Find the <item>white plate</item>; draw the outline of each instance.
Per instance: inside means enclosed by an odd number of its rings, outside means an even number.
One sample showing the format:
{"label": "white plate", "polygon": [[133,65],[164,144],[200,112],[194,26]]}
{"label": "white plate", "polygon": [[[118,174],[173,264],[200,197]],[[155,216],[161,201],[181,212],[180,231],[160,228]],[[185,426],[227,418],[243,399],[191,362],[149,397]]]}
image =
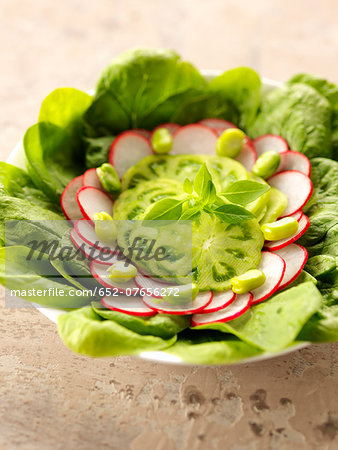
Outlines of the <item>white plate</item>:
{"label": "white plate", "polygon": [[[159,351],[140,352],[139,357],[156,362],[163,362],[171,364],[189,365],[176,356]],[[260,361],[279,356],[289,353],[309,345],[309,343],[301,343],[276,353],[267,353],[253,357],[241,360],[237,364]],[[21,140],[16,146],[11,153],[7,161],[7,162],[20,168],[25,169],[25,157],[22,142]],[[57,317],[61,314],[65,314],[65,312],[59,309],[43,307],[37,304],[33,305],[44,315],[53,322],[57,323]],[[265,78],[262,78],[263,86],[263,90],[266,92],[272,90],[281,85],[281,83],[276,81]],[[221,74],[221,71],[211,70],[203,70],[202,73],[208,81]]]}

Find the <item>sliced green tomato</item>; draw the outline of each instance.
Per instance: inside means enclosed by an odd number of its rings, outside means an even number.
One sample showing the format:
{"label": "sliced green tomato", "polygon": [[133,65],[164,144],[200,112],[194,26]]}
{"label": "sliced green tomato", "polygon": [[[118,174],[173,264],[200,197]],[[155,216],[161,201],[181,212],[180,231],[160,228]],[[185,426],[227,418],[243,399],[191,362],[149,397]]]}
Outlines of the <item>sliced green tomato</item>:
{"label": "sliced green tomato", "polygon": [[267,203],[267,209],[263,217],[259,220],[261,224],[273,222],[277,220],[277,218],[281,216],[287,205],[287,197],[281,192],[275,188],[271,187],[269,199]]}
{"label": "sliced green tomato", "polygon": [[192,252],[193,272],[195,279],[200,291],[211,289],[217,291],[227,290],[231,288],[230,279],[251,269],[256,268],[260,260],[264,239],[258,223],[256,219],[243,222],[239,225],[233,225],[220,222],[215,216],[211,216],[205,213],[202,213],[199,220],[193,222],[193,245]]}
{"label": "sliced green tomato", "polygon": [[248,173],[244,167],[236,161],[226,157],[199,155],[151,155],[143,159],[137,164],[127,171],[122,181],[122,189],[125,190],[135,186],[146,181],[162,178],[176,180],[183,183],[186,177],[192,181],[202,164],[205,162],[213,178],[215,185],[218,190],[223,190],[234,181],[248,179]]}
{"label": "sliced green tomato", "polygon": [[241,275],[235,277],[231,279],[232,290],[237,294],[243,294],[255,289],[263,285],[266,279],[265,274],[260,270],[256,269],[252,269]]}

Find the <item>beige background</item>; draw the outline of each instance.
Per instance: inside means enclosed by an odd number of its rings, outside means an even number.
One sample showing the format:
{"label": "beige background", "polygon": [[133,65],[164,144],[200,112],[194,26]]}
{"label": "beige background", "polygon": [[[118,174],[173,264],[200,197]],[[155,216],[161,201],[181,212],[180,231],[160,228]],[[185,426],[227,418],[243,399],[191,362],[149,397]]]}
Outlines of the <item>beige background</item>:
{"label": "beige background", "polygon": [[[312,449],[321,450],[338,448],[338,346],[334,344],[312,347],[266,362],[240,366],[209,368],[166,366],[131,358],[93,360],[73,355],[60,342],[53,324],[33,309],[14,311],[2,307],[0,313],[0,448],[5,449],[146,449]],[[72,86],[87,90],[92,87],[100,71],[116,54],[132,46],[142,45],[174,48],[200,68],[226,69],[238,65],[250,65],[267,77],[284,80],[297,71],[310,71],[338,82],[337,65],[338,43],[338,6],[335,0],[270,1],[266,0],[170,0],[119,0],[0,0],[0,155],[4,160],[29,125],[35,121],[42,98],[57,86]]]}

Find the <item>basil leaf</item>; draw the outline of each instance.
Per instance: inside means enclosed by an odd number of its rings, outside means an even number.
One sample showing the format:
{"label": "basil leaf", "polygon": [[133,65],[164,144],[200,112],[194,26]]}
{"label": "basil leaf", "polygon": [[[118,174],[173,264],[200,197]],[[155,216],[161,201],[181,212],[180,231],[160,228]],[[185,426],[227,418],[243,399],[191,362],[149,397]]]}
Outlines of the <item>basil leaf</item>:
{"label": "basil leaf", "polygon": [[213,212],[222,222],[226,222],[234,224],[239,224],[244,221],[254,218],[253,214],[244,208],[240,206],[229,204],[225,204],[213,210]]}
{"label": "basil leaf", "polygon": [[180,220],[193,220],[197,218],[199,216],[203,206],[198,204],[185,210],[182,214],[180,218]]}
{"label": "basil leaf", "polygon": [[253,181],[244,180],[240,180],[231,184],[226,190],[226,191],[220,194],[225,197],[230,201],[237,204],[244,205],[248,204],[255,200],[270,189],[269,185],[260,183]]}
{"label": "basil leaf", "polygon": [[212,181],[210,179],[207,185],[207,188],[203,197],[203,199],[204,203],[209,205],[213,204],[216,198],[216,189]]}
{"label": "basil leaf", "polygon": [[188,194],[192,194],[193,190],[193,184],[189,178],[186,178],[183,183],[183,191]]}
{"label": "basil leaf", "polygon": [[202,199],[205,194],[208,188],[209,187],[207,187],[210,180],[212,183],[212,179],[210,174],[205,163],[203,163],[196,175],[194,181],[194,190]]}
{"label": "basil leaf", "polygon": [[142,220],[177,220],[181,217],[182,211],[182,204],[187,200],[180,200],[168,198],[164,198],[156,202],[150,210]]}

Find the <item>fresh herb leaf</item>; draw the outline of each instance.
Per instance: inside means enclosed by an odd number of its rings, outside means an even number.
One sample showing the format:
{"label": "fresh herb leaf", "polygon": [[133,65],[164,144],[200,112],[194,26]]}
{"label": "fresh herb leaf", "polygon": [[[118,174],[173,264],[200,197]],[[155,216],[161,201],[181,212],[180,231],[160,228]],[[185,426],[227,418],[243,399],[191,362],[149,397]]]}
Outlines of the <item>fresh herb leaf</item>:
{"label": "fresh herb leaf", "polygon": [[182,211],[182,205],[187,199],[180,200],[169,198],[165,198],[156,202],[152,208],[148,212],[144,218],[144,220],[177,220],[181,217]]}
{"label": "fresh herb leaf", "polygon": [[255,200],[259,197],[265,193],[270,189],[269,185],[247,180],[241,180],[231,184],[226,190],[226,191],[220,194],[221,195],[231,202],[241,205],[245,205]]}
{"label": "fresh herb leaf", "polygon": [[183,191],[188,194],[192,194],[193,190],[193,184],[189,178],[186,178],[183,183]]}
{"label": "fresh herb leaf", "polygon": [[216,198],[216,189],[212,181],[210,180],[209,180],[203,199],[205,204],[209,205],[213,204]]}
{"label": "fresh herb leaf", "polygon": [[199,216],[202,209],[202,205],[198,204],[196,204],[196,205],[185,210],[182,214],[180,218],[180,220],[193,220],[197,218]]}
{"label": "fresh herb leaf", "polygon": [[210,180],[212,183],[212,179],[210,174],[205,163],[203,163],[196,175],[194,181],[194,189],[195,191],[201,198],[202,199],[206,192],[208,188],[208,184]]}
{"label": "fresh herb leaf", "polygon": [[213,210],[213,212],[222,222],[226,222],[234,224],[239,224],[244,221],[252,219],[255,216],[244,208],[240,206],[229,204],[225,204]]}

